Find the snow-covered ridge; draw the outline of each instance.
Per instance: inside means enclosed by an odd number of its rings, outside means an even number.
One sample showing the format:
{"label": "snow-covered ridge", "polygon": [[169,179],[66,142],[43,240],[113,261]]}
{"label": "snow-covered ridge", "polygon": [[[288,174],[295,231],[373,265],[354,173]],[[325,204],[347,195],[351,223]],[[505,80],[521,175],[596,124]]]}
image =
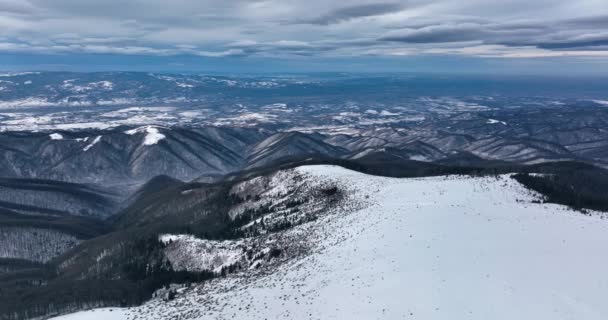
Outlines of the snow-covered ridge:
{"label": "snow-covered ridge", "polygon": [[74,82],[78,79],[73,79],[69,80],[64,80],[61,86],[62,88],[67,89],[73,92],[82,92],[89,91],[97,89],[108,90],[112,90],[115,84],[110,81],[104,80],[96,82],[92,82],[82,85],[75,85]]}
{"label": "snow-covered ridge", "polygon": [[[146,103],[147,101],[142,100],[142,101],[129,98],[117,98],[97,100],[81,95],[75,95],[58,100],[54,100],[43,97],[29,97],[20,99],[8,100],[0,100],[0,109],[18,109],[44,107],[81,107],[104,106],[126,105],[138,103]],[[78,98],[73,100],[72,98]]]}
{"label": "snow-covered ridge", "polygon": [[[99,135],[89,144],[83,148],[83,152],[84,150],[85,152],[89,150],[96,144],[100,141],[101,141],[102,136],[100,135]],[[87,138],[85,141],[88,140]]]}
{"label": "snow-covered ridge", "polygon": [[10,72],[6,73],[0,73],[0,77],[14,77],[18,76],[29,75],[40,74],[40,72]]}
{"label": "snow-covered ridge", "polygon": [[489,124],[499,124],[499,123],[504,125],[508,124],[506,122],[494,119],[488,119],[486,123]]}
{"label": "snow-covered ridge", "polygon": [[347,201],[365,200],[363,205],[318,219],[285,232],[301,232],[312,250],[305,257],[288,262],[268,271],[251,270],[186,289],[172,301],[152,300],[140,307],[77,313],[61,319],[165,319],[169,317],[188,319],[512,319],[604,319],[608,309],[603,299],[608,294],[607,257],[601,253],[608,249],[608,224],[600,213],[586,216],[560,205],[536,203],[538,195],[525,189],[508,175],[481,177],[455,176],[403,179],[370,176],[333,166],[304,166],[294,171],[319,182],[330,180],[349,190]]}
{"label": "snow-covered ridge", "polygon": [[129,135],[133,135],[139,133],[147,133],[142,144],[148,146],[157,144],[161,140],[166,138],[165,134],[160,133],[159,127],[153,126],[145,126],[125,131],[125,134]]}
{"label": "snow-covered ridge", "polygon": [[58,133],[53,133],[49,135],[50,139],[53,140],[63,140],[64,138],[62,134]]}

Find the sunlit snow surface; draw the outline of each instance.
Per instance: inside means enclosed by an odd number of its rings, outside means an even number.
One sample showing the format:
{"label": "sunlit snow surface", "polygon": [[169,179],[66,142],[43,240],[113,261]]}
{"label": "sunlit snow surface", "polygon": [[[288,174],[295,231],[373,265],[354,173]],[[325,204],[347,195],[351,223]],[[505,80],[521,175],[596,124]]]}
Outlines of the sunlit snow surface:
{"label": "sunlit snow surface", "polygon": [[165,319],[176,317],[183,319],[508,319],[605,319],[608,311],[605,299],[608,293],[608,255],[608,223],[600,213],[587,216],[558,205],[531,203],[536,197],[506,175],[499,177],[437,177],[414,179],[396,179],[370,176],[331,166],[307,166],[297,170],[318,179],[332,179],[352,191],[348,197],[364,201],[363,208],[328,216],[300,227],[309,229],[309,239],[314,248],[308,256],[285,264],[270,272],[237,274],[187,289],[170,302],[157,299],[137,308],[88,311],[62,317],[59,319]]}
{"label": "sunlit snow surface", "polygon": [[154,126],[143,126],[145,127],[141,127],[125,131],[125,134],[132,135],[138,133],[146,133],[146,135],[144,139],[143,145],[154,145],[158,143],[158,142],[163,139],[167,137],[166,136],[160,132],[158,128]]}

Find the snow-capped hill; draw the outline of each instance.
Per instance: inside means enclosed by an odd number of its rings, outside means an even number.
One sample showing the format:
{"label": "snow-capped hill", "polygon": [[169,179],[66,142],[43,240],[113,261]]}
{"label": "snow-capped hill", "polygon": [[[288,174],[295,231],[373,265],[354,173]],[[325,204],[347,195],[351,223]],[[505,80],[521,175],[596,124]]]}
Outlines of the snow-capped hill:
{"label": "snow-capped hill", "polygon": [[[174,317],[182,319],[518,319],[604,319],[608,311],[604,298],[608,292],[608,278],[604,270],[608,259],[603,253],[608,247],[608,225],[601,214],[583,215],[564,206],[540,203],[538,195],[525,189],[508,175],[480,177],[460,176],[402,179],[371,176],[333,166],[304,166],[293,170],[310,181],[330,181],[345,191],[344,203],[357,202],[352,206],[341,206],[340,210],[320,216],[315,220],[281,231],[278,235],[300,235],[292,240],[293,245],[307,246],[306,254],[278,264],[244,270],[206,283],[181,289],[173,300],[154,299],[139,307],[127,309],[103,309],[72,314],[58,319],[164,319]],[[200,247],[210,253],[209,242],[174,238],[194,243],[191,248]],[[230,254],[231,244],[224,244]]]}
{"label": "snow-capped hill", "polygon": [[139,127],[137,128],[125,131],[125,134],[129,135],[133,135],[139,133],[146,133],[146,136],[144,138],[143,145],[147,146],[149,145],[153,145],[157,144],[160,140],[166,139],[166,136],[160,132],[159,127],[150,125],[150,126]]}

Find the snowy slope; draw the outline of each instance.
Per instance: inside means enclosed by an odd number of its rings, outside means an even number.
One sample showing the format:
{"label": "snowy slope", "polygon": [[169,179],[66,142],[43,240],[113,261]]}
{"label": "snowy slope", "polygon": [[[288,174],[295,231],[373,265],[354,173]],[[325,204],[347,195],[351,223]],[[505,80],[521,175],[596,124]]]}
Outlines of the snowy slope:
{"label": "snowy slope", "polygon": [[437,177],[414,179],[398,179],[369,176],[333,166],[309,166],[296,169],[317,179],[330,179],[351,190],[350,197],[363,202],[356,210],[330,215],[297,228],[307,229],[312,250],[308,256],[285,263],[274,270],[254,270],[184,289],[173,301],[165,302],[157,298],[137,308],[88,311],[57,318],[63,320],[104,319],[165,319],[177,316],[181,319],[507,319],[605,319],[608,313],[605,297],[608,293],[608,275],[605,271],[608,260],[608,224],[601,214],[586,216],[558,205],[531,203],[537,197],[508,177]]}

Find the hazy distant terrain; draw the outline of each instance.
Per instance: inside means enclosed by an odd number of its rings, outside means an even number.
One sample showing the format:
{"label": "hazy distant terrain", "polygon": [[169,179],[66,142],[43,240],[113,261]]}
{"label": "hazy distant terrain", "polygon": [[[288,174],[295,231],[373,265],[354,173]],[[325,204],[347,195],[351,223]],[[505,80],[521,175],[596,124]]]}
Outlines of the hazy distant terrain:
{"label": "hazy distant terrain", "polygon": [[479,112],[488,118],[500,111],[525,112],[541,111],[561,107],[598,108],[607,106],[605,79],[528,77],[446,76],[395,74],[317,74],[229,76],[215,76],[195,74],[163,74],[123,72],[77,73],[57,72],[0,74],[0,130],[7,131],[21,130],[110,128],[122,125],[138,125],[142,124],[240,126],[269,125],[284,129],[303,129],[316,128],[330,130],[345,126],[384,125],[414,125],[421,121],[449,117],[468,112]]}

